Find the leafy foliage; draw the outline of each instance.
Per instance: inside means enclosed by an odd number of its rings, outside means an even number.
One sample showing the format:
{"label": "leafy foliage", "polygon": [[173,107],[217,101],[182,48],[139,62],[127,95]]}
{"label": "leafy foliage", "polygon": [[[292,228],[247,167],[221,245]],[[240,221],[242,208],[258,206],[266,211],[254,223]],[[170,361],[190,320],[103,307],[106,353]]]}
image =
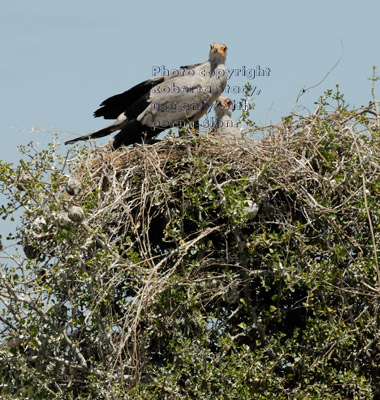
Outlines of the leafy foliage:
{"label": "leafy foliage", "polygon": [[[351,111],[338,89],[321,97],[315,114],[308,116],[290,115],[280,125],[265,127],[263,140],[225,144],[217,135],[169,139],[150,146],[138,146],[113,153],[107,148],[73,149],[70,159],[61,157],[53,144],[48,151],[37,151],[32,144],[21,149],[24,159],[17,166],[1,163],[1,190],[9,202],[0,208],[3,219],[19,218],[19,229],[3,244],[0,283],[2,342],[0,353],[1,398],[58,399],[315,399],[380,398],[379,290],[380,278],[377,248],[380,237],[380,168],[378,115],[374,105]],[[333,113],[329,107],[331,100],[337,105]]]}

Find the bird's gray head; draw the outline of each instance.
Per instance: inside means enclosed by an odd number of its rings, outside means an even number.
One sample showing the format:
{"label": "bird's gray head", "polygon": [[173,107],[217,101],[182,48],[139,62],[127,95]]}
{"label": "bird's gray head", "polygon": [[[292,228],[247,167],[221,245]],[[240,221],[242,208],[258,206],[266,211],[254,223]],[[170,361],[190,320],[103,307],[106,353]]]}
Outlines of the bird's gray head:
{"label": "bird's gray head", "polygon": [[220,118],[224,115],[231,117],[233,112],[235,108],[235,106],[231,99],[227,97],[221,96],[216,100],[215,107],[215,112],[218,118]]}
{"label": "bird's gray head", "polygon": [[210,45],[210,47],[209,60],[215,62],[220,63],[224,63],[226,59],[227,55],[227,46],[224,44],[216,42],[215,42]]}

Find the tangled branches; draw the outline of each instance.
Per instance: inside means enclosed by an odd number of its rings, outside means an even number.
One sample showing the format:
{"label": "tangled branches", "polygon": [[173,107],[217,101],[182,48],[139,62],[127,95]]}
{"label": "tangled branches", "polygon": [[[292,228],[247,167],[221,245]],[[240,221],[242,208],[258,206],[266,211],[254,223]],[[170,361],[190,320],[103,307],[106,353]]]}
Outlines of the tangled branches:
{"label": "tangled branches", "polygon": [[266,398],[276,393],[276,397],[348,398],[359,394],[365,399],[379,394],[379,317],[380,277],[378,256],[380,179],[379,133],[377,110],[371,105],[356,111],[342,108],[332,114],[321,106],[313,116],[290,115],[279,124],[263,128],[262,140],[242,139],[234,142],[212,133],[204,136],[166,139],[153,145],[141,145],[111,153],[107,147],[76,151],[72,159],[59,160],[54,152],[38,153],[10,173],[9,166],[2,165],[4,188],[12,199],[2,215],[6,216],[22,206],[25,211],[17,238],[28,258],[8,253],[13,261],[3,267],[0,283],[6,314],[1,317],[8,338],[1,351],[1,374],[9,393],[20,393],[16,387],[31,385],[31,398],[54,393],[57,398],[210,398]]}

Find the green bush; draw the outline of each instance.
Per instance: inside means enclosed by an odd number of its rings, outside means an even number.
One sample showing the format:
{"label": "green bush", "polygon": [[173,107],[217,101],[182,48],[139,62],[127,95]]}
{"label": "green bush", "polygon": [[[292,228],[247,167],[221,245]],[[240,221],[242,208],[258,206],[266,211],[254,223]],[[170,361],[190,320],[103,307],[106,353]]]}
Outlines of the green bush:
{"label": "green bush", "polygon": [[[380,164],[378,115],[374,105],[350,111],[339,92],[330,92],[321,98],[315,114],[307,116],[290,115],[279,125],[264,128],[262,140],[247,139],[231,145],[216,135],[164,140],[156,144],[112,152],[107,148],[71,149],[68,157],[61,157],[53,144],[48,151],[39,151],[31,144],[21,149],[24,159],[17,166],[1,163],[1,190],[8,200],[1,208],[2,219],[18,218],[19,228],[3,242],[0,287],[1,310],[0,389],[1,398],[61,399],[380,399],[379,287],[380,275],[377,248],[380,237]],[[327,105],[331,97],[338,103],[333,114]]]}

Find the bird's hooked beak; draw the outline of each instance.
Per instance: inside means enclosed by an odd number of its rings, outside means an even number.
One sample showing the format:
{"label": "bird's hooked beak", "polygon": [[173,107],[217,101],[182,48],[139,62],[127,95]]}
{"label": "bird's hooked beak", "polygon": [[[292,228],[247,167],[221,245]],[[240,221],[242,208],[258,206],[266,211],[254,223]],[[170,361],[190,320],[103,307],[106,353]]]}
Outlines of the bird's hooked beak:
{"label": "bird's hooked beak", "polygon": [[227,52],[227,46],[223,44],[216,43],[212,43],[210,46],[210,54],[215,54],[217,53],[223,56],[226,56]]}
{"label": "bird's hooked beak", "polygon": [[[227,98],[223,100],[218,100],[218,106],[224,109],[231,109],[233,112],[235,109],[235,104],[233,104],[232,100],[228,98]],[[231,107],[232,105],[232,109]]]}

